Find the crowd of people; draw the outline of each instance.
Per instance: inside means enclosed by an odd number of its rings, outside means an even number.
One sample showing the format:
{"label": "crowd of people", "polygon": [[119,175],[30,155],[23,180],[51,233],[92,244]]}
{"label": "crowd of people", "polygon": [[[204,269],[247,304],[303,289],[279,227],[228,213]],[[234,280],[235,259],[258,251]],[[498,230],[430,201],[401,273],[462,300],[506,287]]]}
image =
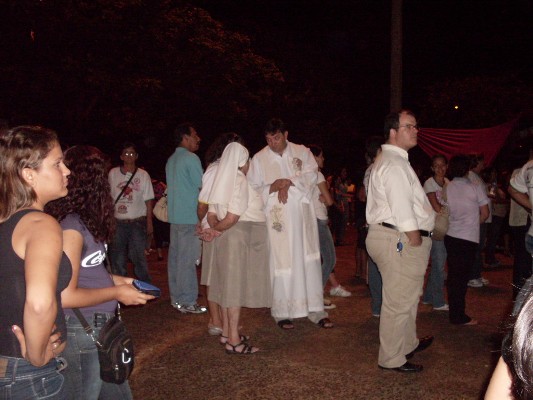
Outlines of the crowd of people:
{"label": "crowd of people", "polygon": [[[417,336],[416,320],[419,301],[431,305],[436,312],[448,312],[451,324],[472,326],[478,322],[467,314],[466,291],[489,283],[482,275],[483,267],[497,267],[495,252],[510,203],[509,223],[514,243],[514,294],[517,298],[516,320],[503,346],[503,354],[488,392],[532,399],[529,334],[531,314],[531,257],[533,238],[528,216],[531,209],[530,162],[514,172],[508,191],[493,169],[485,171],[483,157],[459,154],[450,159],[436,154],[431,161],[432,175],[423,183],[408,161],[408,151],[417,145],[417,117],[407,109],[386,116],[383,137],[370,137],[366,144],[367,169],[360,184],[353,186],[344,168],[336,180],[323,176],[325,156],[320,146],[296,144],[288,140],[288,130],[282,120],[270,119],[264,130],[266,146],[251,158],[241,136],[235,133],[220,134],[206,150],[205,173],[198,155],[201,139],[192,123],[181,124],[174,130],[175,150],[166,163],[166,184],[136,165],[139,155],[135,143],[124,143],[120,153],[121,165],[111,169],[108,157],[93,146],[74,146],[62,152],[56,133],[45,128],[24,126],[6,130],[0,137],[0,243],[4,256],[0,262],[0,277],[6,285],[0,293],[0,373],[0,393],[7,398],[36,398],[35,381],[47,398],[132,399],[129,385],[104,382],[100,377],[97,349],[75,312],[79,309],[96,334],[115,313],[119,304],[140,306],[155,298],[136,289],[126,267],[130,259],[136,279],[151,283],[146,256],[155,233],[158,260],[163,260],[163,238],[168,231],[168,282],[171,305],[180,313],[199,314],[209,313],[208,334],[217,337],[226,354],[253,355],[260,350],[242,330],[241,308],[270,308],[274,324],[286,332],[296,328],[295,319],[306,318],[320,328],[334,328],[327,311],[336,306],[324,295],[347,297],[352,294],[335,279],[336,246],[346,245],[345,230],[350,221],[356,226],[356,274],[367,282],[372,299],[370,313],[379,320],[379,368],[403,373],[419,373],[424,367],[409,360],[433,344],[433,336]],[[152,218],[155,195],[167,197],[168,224]],[[433,234],[437,214],[450,222],[442,237]],[[207,287],[207,305],[198,304],[199,283]],[[200,283],[196,270],[201,262]]]}

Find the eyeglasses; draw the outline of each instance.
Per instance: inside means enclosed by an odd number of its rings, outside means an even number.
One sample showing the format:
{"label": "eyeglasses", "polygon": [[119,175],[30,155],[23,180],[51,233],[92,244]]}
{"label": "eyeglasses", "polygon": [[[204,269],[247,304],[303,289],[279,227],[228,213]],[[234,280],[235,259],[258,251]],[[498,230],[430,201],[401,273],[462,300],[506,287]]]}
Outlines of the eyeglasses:
{"label": "eyeglasses", "polygon": [[134,152],[124,152],[123,155],[126,156],[134,156],[138,153]]}
{"label": "eyeglasses", "polygon": [[399,128],[403,128],[402,127],[409,129],[408,130],[416,129],[418,130],[420,129],[418,125],[406,124],[404,125],[399,125]]}

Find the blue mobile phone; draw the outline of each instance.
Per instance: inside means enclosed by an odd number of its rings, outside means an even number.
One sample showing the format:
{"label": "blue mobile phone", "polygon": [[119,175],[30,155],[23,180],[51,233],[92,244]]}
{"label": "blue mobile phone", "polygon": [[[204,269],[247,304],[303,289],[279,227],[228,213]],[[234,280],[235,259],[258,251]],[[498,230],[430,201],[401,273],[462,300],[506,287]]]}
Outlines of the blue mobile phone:
{"label": "blue mobile phone", "polygon": [[146,282],[138,280],[134,280],[132,284],[136,289],[143,293],[155,296],[156,297],[160,297],[161,293],[160,289]]}

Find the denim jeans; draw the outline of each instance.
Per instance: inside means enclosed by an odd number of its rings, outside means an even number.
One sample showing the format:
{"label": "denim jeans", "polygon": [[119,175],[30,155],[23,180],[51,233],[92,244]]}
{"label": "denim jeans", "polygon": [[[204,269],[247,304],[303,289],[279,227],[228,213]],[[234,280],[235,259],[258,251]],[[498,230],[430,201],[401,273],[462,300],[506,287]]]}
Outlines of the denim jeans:
{"label": "denim jeans", "polygon": [[431,304],[435,307],[441,307],[445,305],[444,289],[445,271],[445,266],[447,255],[446,249],[444,241],[433,240],[430,254],[431,262],[431,268],[422,300],[425,303]]}
{"label": "denim jeans", "polygon": [[110,247],[110,255],[113,272],[118,275],[127,276],[127,262],[129,257],[134,266],[134,272],[137,279],[150,283],[151,279],[148,272],[148,266],[145,254],[145,249],[147,240],[146,225],[146,219],[141,219],[128,223],[117,221],[116,231]]}
{"label": "denim jeans", "polygon": [[[65,378],[65,394],[67,399],[102,400],[131,400],[132,396],[129,385],[127,381],[120,385],[111,383],[105,382],[100,379],[100,368],[96,346],[92,339],[85,331],[80,321],[75,317],[66,315],[67,331],[67,345],[63,355],[69,366],[62,372]],[[88,323],[93,329],[95,337],[98,337],[100,331],[105,322],[113,316],[113,314],[103,314],[98,313],[95,318],[86,318]]]}
{"label": "denim jeans", "polygon": [[328,221],[326,220],[317,219],[320,249],[320,253],[322,258],[322,274],[323,286],[325,286],[334,267],[336,263],[336,256],[334,244],[330,229],[329,230]]}
{"label": "denim jeans", "polygon": [[35,367],[25,360],[26,359],[0,356],[0,364],[3,368],[0,372],[0,398],[6,400],[29,399],[64,400],[69,399],[64,392],[64,378],[58,370],[60,365],[58,360],[54,359],[42,367]]}
{"label": "denim jeans", "polygon": [[200,258],[201,250],[201,243],[199,239],[195,234],[196,225],[192,224],[171,224],[170,233],[170,241],[168,257],[168,276],[170,296],[172,304],[178,303],[182,305],[193,305],[197,302],[198,292],[198,281],[196,269],[196,261]]}
{"label": "denim jeans", "polygon": [[369,255],[368,260],[368,281],[371,297],[371,309],[373,315],[381,315],[382,297],[382,280],[381,275],[376,264]]}
{"label": "denim jeans", "polygon": [[485,246],[486,239],[487,235],[487,231],[489,223],[480,223],[480,239],[476,250],[475,257],[474,261],[471,267],[470,275],[470,279],[477,279],[481,278],[481,274],[483,265],[483,259],[482,252]]}

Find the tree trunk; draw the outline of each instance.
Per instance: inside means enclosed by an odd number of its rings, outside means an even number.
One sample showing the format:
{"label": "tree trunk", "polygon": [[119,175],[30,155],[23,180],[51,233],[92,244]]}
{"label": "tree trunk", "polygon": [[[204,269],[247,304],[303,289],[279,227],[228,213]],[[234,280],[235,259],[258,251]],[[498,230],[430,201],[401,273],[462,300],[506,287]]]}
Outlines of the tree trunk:
{"label": "tree trunk", "polygon": [[392,112],[400,110],[402,106],[402,0],[392,0],[391,15],[391,63],[390,92],[390,111]]}

